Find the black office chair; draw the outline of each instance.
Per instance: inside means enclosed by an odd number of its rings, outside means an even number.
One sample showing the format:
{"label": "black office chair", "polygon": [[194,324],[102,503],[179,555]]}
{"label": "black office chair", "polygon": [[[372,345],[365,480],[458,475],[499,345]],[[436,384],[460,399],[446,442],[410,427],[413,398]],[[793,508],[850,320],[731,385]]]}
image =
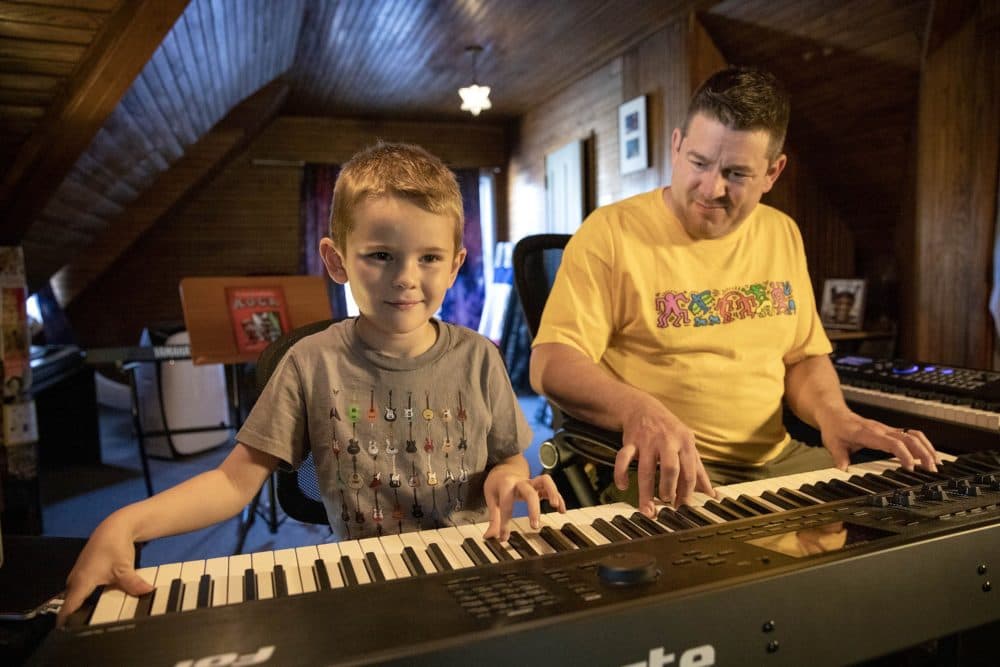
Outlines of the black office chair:
{"label": "black office chair", "polygon": [[[278,503],[287,516],[304,523],[328,525],[329,521],[322,500],[313,458],[306,442],[307,455],[297,470],[289,470],[279,467],[275,474],[274,486],[276,498]],[[323,320],[299,327],[283,335],[262,351],[257,361],[255,378],[258,392],[262,391],[281,359],[290,347],[303,337],[322,331],[331,325],[335,320]]]}
{"label": "black office chair", "polygon": [[[539,450],[539,457],[543,467],[553,478],[562,495],[569,505],[588,506],[599,504],[598,493],[611,484],[615,457],[622,446],[621,435],[580,421],[552,406],[554,433],[552,439],[541,443]],[[530,334],[534,339],[540,325],[543,310],[560,264],[563,250],[571,235],[563,234],[540,234],[523,238],[515,246],[512,258],[515,289],[520,300]]]}

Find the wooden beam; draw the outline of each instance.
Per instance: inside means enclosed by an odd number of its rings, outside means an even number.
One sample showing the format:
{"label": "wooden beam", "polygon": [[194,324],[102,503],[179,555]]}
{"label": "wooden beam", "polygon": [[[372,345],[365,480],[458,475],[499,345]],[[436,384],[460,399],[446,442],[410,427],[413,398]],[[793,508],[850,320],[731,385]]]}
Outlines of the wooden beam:
{"label": "wooden beam", "polygon": [[922,62],[926,62],[927,58],[931,55],[960,28],[976,11],[979,0],[931,0],[928,12],[925,30],[923,47]]}
{"label": "wooden beam", "polygon": [[137,0],[122,2],[86,52],[80,65],[65,91],[53,104],[37,129],[21,148],[0,185],[0,244],[19,244],[29,226],[37,216],[106,120],[188,4],[188,0]]}
{"label": "wooden beam", "polygon": [[82,292],[116,261],[145,233],[157,223],[170,217],[189,203],[238,155],[242,153],[257,136],[277,115],[284,104],[290,89],[287,83],[279,77],[236,106],[216,126],[189,148],[184,156],[163,173],[109,225],[108,229],[83,252],[53,276],[51,282],[58,301],[64,306]]}

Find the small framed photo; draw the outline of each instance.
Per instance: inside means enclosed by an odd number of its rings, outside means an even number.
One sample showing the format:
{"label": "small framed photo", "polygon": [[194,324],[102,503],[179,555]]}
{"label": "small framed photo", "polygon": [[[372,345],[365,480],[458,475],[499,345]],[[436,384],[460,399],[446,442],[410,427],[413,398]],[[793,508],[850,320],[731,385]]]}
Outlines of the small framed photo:
{"label": "small framed photo", "polygon": [[859,330],[863,328],[864,310],[866,283],[865,279],[827,279],[824,284],[820,313],[822,322],[825,328],[832,329]]}
{"label": "small framed photo", "polygon": [[622,175],[649,168],[647,120],[647,97],[643,95],[626,102],[619,107],[619,136],[620,170]]}

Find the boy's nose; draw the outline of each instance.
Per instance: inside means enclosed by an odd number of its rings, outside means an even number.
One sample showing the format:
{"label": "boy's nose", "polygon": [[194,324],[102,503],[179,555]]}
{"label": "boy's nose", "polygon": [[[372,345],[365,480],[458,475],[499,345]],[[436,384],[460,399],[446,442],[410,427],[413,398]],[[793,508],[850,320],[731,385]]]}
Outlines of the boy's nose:
{"label": "boy's nose", "polygon": [[412,287],[416,284],[414,276],[415,268],[407,263],[401,265],[393,280],[393,285],[398,288],[405,289]]}

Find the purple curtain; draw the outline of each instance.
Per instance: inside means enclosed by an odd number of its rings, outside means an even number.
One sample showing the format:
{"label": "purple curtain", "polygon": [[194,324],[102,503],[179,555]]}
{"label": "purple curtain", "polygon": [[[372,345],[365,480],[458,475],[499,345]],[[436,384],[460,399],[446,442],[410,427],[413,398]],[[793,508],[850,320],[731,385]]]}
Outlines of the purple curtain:
{"label": "purple curtain", "polygon": [[[448,292],[442,306],[441,319],[477,330],[481,317],[485,295],[479,193],[479,174],[477,169],[463,169],[455,171],[462,197],[465,218],[464,243],[467,250],[467,258],[452,289]],[[306,275],[327,275],[318,253],[319,240],[327,235],[333,188],[340,169],[339,165],[306,164],[304,168],[300,204],[301,237],[300,254],[300,272]],[[327,278],[332,311],[336,320],[347,316],[343,287]]]}
{"label": "purple curtain", "polygon": [[338,320],[348,316],[343,286],[330,279],[319,255],[319,240],[328,234],[328,228],[333,188],[340,170],[339,165],[305,164],[303,172],[300,200],[300,229],[299,273],[305,275],[320,275],[325,276],[333,317]]}
{"label": "purple curtain", "polygon": [[485,296],[479,190],[479,173],[477,169],[461,169],[455,171],[462,197],[465,220],[464,242],[467,252],[467,258],[459,273],[455,283],[446,296],[441,308],[441,319],[477,330],[481,319]]}

